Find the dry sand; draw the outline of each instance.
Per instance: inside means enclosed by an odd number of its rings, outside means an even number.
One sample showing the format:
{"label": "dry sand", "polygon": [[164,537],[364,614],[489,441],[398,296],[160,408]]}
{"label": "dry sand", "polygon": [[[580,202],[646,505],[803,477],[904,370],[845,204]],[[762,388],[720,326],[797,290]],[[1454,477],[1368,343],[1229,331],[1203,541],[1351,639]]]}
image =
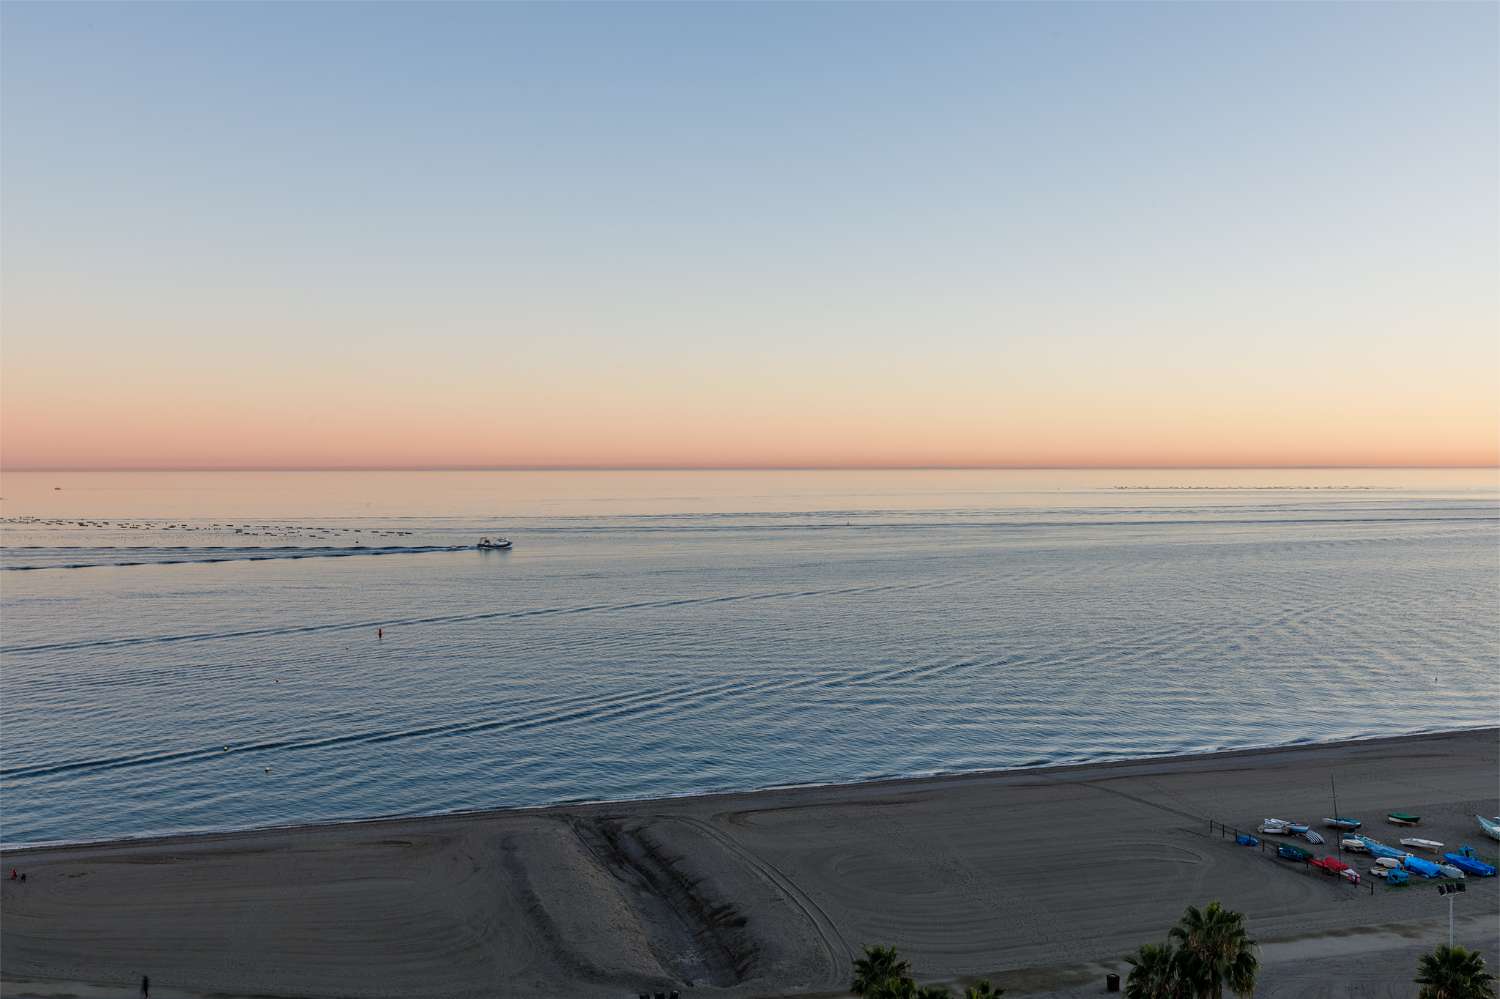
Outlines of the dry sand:
{"label": "dry sand", "polygon": [[[1160,939],[1185,906],[1215,899],[1244,912],[1263,949],[1262,996],[1411,996],[1416,955],[1447,938],[1447,904],[1431,886],[1354,888],[1209,833],[1209,817],[1248,828],[1267,814],[1316,822],[1329,812],[1329,776],[1337,777],[1340,811],[1365,819],[1370,833],[1393,844],[1402,832],[1382,820],[1391,808],[1423,814],[1420,835],[1496,853],[1471,816],[1497,813],[1497,731],[1489,730],[1332,745],[846,786],[426,818],[6,852],[0,861],[28,872],[27,883],[0,882],[0,992],[7,996],[126,996],[149,973],[155,996],[626,996],[677,987],[686,996],[842,995],[854,953],[865,943],[894,943],[912,960],[919,980],[962,984],[986,976],[1019,995],[1101,995],[1104,975],[1138,944]],[[1458,937],[1496,963],[1500,953],[1500,879],[1472,880],[1458,902]]]}

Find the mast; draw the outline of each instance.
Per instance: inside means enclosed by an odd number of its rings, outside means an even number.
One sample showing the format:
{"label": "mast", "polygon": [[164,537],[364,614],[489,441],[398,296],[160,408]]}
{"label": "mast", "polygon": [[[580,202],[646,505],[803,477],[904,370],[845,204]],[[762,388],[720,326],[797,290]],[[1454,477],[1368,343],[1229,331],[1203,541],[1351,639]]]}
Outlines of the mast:
{"label": "mast", "polygon": [[[1337,808],[1336,787],[1332,771],[1330,774],[1330,781],[1333,803],[1333,817],[1336,821],[1342,818]],[[1338,846],[1336,847],[1340,861],[1342,856],[1342,847],[1343,831],[1341,827],[1336,829]]]}

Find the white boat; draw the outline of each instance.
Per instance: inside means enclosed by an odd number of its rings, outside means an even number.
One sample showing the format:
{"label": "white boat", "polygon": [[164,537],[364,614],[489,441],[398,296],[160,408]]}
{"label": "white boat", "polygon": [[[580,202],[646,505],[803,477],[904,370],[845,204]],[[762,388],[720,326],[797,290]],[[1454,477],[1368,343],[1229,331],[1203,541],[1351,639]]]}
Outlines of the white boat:
{"label": "white boat", "polygon": [[1258,827],[1258,831],[1264,834],[1279,835],[1290,835],[1288,824],[1284,820],[1267,819]]}
{"label": "white boat", "polygon": [[512,542],[505,538],[497,538],[493,539],[485,537],[480,539],[476,547],[480,550],[510,550],[513,546]]}
{"label": "white boat", "polygon": [[1500,840],[1500,816],[1497,816],[1492,819],[1477,815],[1475,817],[1485,833],[1493,839]]}
{"label": "white boat", "polygon": [[1371,874],[1382,879],[1388,877],[1390,872],[1390,868],[1383,866],[1375,866],[1370,871]]}
{"label": "white boat", "polygon": [[1401,867],[1401,861],[1397,859],[1388,857],[1381,857],[1376,859],[1376,863],[1379,867],[1387,869],[1395,869]]}
{"label": "white boat", "polygon": [[1439,864],[1438,866],[1443,875],[1450,878],[1461,879],[1465,879],[1465,874],[1462,870],[1455,866],[1450,864]]}
{"label": "white boat", "polygon": [[1344,869],[1339,872],[1340,876],[1349,881],[1355,884],[1359,884],[1361,879],[1359,872],[1353,868],[1349,867]]}
{"label": "white boat", "polygon": [[1443,843],[1421,838],[1410,837],[1400,839],[1401,845],[1432,852],[1438,852],[1442,850],[1444,845]]}
{"label": "white boat", "polygon": [[1366,852],[1367,848],[1363,842],[1356,838],[1351,837],[1340,840],[1340,847],[1344,850],[1355,852]]}

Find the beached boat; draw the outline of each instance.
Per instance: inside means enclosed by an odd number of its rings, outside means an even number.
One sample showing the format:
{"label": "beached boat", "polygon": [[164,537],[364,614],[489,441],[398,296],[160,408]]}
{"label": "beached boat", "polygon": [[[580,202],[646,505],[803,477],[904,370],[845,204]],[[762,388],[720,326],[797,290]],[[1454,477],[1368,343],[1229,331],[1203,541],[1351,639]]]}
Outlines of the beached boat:
{"label": "beached boat", "polygon": [[1346,880],[1357,885],[1361,883],[1361,876],[1358,871],[1351,867],[1347,867],[1339,872],[1340,876]]}
{"label": "beached boat", "polygon": [[1302,837],[1309,842],[1317,845],[1321,845],[1325,843],[1324,836],[1313,830],[1309,829],[1302,832]]}
{"label": "beached boat", "polygon": [[1440,842],[1421,838],[1411,837],[1406,837],[1399,840],[1402,845],[1431,852],[1437,852],[1443,849],[1444,844]]}
{"label": "beached boat", "polygon": [[1255,836],[1247,834],[1237,834],[1236,839],[1237,845],[1254,847],[1259,845],[1260,841]]}
{"label": "beached boat", "polygon": [[1368,851],[1365,845],[1360,839],[1353,837],[1346,837],[1340,840],[1340,847],[1344,850],[1361,853]]}
{"label": "beached boat", "polygon": [[1351,831],[1359,829],[1362,825],[1361,821],[1356,819],[1336,817],[1326,817],[1322,820],[1326,826],[1345,831]]}
{"label": "beached boat", "polygon": [[1417,826],[1420,822],[1420,816],[1414,814],[1398,812],[1387,813],[1387,820],[1389,824],[1404,826]]}
{"label": "beached boat", "polygon": [[1408,854],[1402,862],[1402,867],[1409,871],[1430,879],[1442,876],[1441,870],[1437,864]]}
{"label": "beached boat", "polygon": [[1445,853],[1444,860],[1467,874],[1482,877],[1492,877],[1496,875],[1496,868],[1476,858],[1457,853]]}
{"label": "beached boat", "polygon": [[1398,850],[1365,836],[1359,836],[1358,838],[1365,847],[1367,852],[1377,857],[1399,860],[1408,855],[1405,851]]}
{"label": "beached boat", "polygon": [[1292,835],[1304,835],[1309,831],[1310,827],[1305,823],[1288,822],[1287,829]]}
{"label": "beached boat", "polygon": [[513,543],[507,539],[503,538],[498,538],[492,539],[485,537],[480,540],[476,546],[480,550],[509,550],[513,547]]}
{"label": "beached boat", "polygon": [[1269,819],[1265,819],[1258,828],[1258,831],[1264,834],[1277,835],[1289,835],[1288,824],[1284,820]]}
{"label": "beached boat", "polygon": [[1299,847],[1289,844],[1279,844],[1277,848],[1277,855],[1284,859],[1299,861],[1308,861],[1312,859],[1313,855],[1311,852]]}
{"label": "beached boat", "polygon": [[1315,867],[1331,875],[1337,875],[1351,866],[1331,857],[1324,857],[1310,861],[1310,866]]}
{"label": "beached boat", "polygon": [[1463,870],[1455,865],[1443,863],[1437,865],[1443,876],[1460,880],[1465,879],[1465,874]]}
{"label": "beached boat", "polygon": [[1386,869],[1395,869],[1401,867],[1401,862],[1399,859],[1390,857],[1380,857],[1375,860],[1377,866]]}
{"label": "beached boat", "polygon": [[1388,884],[1397,885],[1403,885],[1409,882],[1409,875],[1406,871],[1399,869],[1392,869],[1387,873],[1386,880]]}
{"label": "beached boat", "polygon": [[1493,839],[1500,840],[1500,815],[1492,819],[1477,815],[1475,817],[1485,833]]}

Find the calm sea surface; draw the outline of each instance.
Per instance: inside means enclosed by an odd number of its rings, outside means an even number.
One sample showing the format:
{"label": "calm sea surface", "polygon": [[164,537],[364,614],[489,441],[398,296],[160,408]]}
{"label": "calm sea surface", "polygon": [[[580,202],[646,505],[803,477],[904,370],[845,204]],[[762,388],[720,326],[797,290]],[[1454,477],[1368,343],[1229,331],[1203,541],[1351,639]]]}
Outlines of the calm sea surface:
{"label": "calm sea surface", "polygon": [[[4,475],[0,634],[0,840],[13,844],[590,799],[610,799],[1285,744],[1500,723],[1500,496],[1494,471],[1251,471],[925,472],[15,473]],[[509,554],[473,550],[478,536],[501,532],[516,542]]]}

